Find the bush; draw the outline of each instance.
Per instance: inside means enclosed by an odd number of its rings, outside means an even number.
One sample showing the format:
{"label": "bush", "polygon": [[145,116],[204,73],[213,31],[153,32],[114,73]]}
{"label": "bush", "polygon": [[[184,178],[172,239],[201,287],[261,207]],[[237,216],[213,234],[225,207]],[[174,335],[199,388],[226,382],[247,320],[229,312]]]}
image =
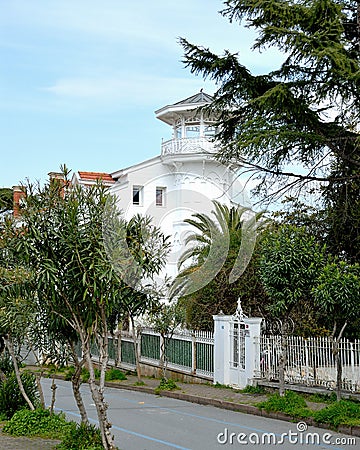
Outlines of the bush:
{"label": "bush", "polygon": [[1,371],[7,376],[11,374],[14,370],[14,366],[11,358],[8,352],[3,352],[0,358],[0,371]]}
{"label": "bush", "polygon": [[260,386],[256,386],[248,385],[243,389],[241,391],[242,393],[253,394],[263,394],[266,392],[264,387]]}
{"label": "bush", "polygon": [[87,424],[78,424],[71,422],[61,443],[56,448],[59,450],[103,450],[103,446],[102,444],[100,430],[93,425]]}
{"label": "bush", "polygon": [[286,391],[284,396],[282,397],[277,393],[271,395],[267,401],[261,402],[256,405],[260,408],[264,409],[268,412],[282,412],[291,416],[300,418],[309,417],[313,413],[307,406],[305,399],[301,396],[292,391]]}
{"label": "bush", "polygon": [[106,381],[117,380],[126,380],[127,378],[123,372],[118,369],[114,368],[112,368],[106,372],[105,379]]}
{"label": "bush", "polygon": [[326,423],[336,427],[340,425],[350,425],[348,426],[360,425],[360,403],[347,400],[339,400],[341,401],[335,402],[324,408],[314,413],[314,418],[317,422],[322,423]]}
{"label": "bush", "polygon": [[310,402],[317,403],[332,403],[337,401],[336,393],[334,392],[330,393],[332,394],[322,394],[318,393],[312,394],[307,396],[307,398]]}
{"label": "bush", "polygon": [[57,438],[61,439],[65,434],[70,425],[70,423],[66,421],[64,413],[58,414],[51,414],[49,410],[39,409],[33,411],[22,409],[24,410],[17,411],[9,421],[4,426],[3,431],[14,436],[38,436],[50,438]]}
{"label": "bush", "polygon": [[75,372],[75,367],[73,366],[71,366],[67,368],[65,372],[64,379],[67,381],[71,381],[71,379]]}
{"label": "bush", "polygon": [[[4,381],[0,383],[0,413],[6,416],[7,420],[11,418],[15,412],[21,409],[28,408],[28,405],[20,391],[15,373],[11,373]],[[21,378],[25,391],[32,403],[36,406],[38,405],[39,399],[35,376],[27,372],[21,373]]]}
{"label": "bush", "polygon": [[179,389],[174,380],[170,379],[162,378],[159,385],[155,390],[156,395],[157,394],[162,390],[172,390]]}

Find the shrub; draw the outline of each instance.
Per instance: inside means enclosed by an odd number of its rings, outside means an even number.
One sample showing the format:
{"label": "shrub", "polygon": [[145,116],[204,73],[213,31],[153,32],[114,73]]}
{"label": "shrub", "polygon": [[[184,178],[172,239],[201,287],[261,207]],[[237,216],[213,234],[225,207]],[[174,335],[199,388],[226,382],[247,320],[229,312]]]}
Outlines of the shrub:
{"label": "shrub", "polygon": [[333,392],[330,394],[323,394],[317,393],[307,396],[307,398],[310,402],[317,403],[332,403],[337,401],[336,394],[337,393]]}
{"label": "shrub", "polygon": [[11,374],[14,370],[14,366],[11,358],[8,352],[3,352],[0,358],[0,371],[1,371],[7,376]]}
{"label": "shrub", "polygon": [[264,387],[260,386],[257,386],[247,385],[245,388],[240,391],[240,392],[250,394],[263,394],[266,392]]}
{"label": "shrub", "polygon": [[65,372],[64,378],[66,381],[70,381],[75,372],[75,367],[73,366],[71,366],[67,368]]}
{"label": "shrub", "polygon": [[[82,382],[87,383],[90,377],[90,375],[89,370],[85,368],[82,368],[81,375]],[[100,377],[100,373],[101,373],[99,369],[95,368],[94,371],[95,375],[95,379],[99,379]]]}
{"label": "shrub", "polygon": [[100,430],[93,425],[87,424],[78,424],[71,422],[62,441],[56,448],[59,450],[103,450],[103,447],[101,439]]}
{"label": "shrub", "polygon": [[[21,409],[28,408],[28,405],[20,391],[15,373],[11,373],[0,385],[0,413],[4,414],[8,420],[11,418],[15,412]],[[25,391],[32,403],[36,406],[38,405],[39,399],[35,376],[27,372],[21,373],[21,378]]]}
{"label": "shrub", "polygon": [[170,379],[162,378],[159,385],[155,390],[156,395],[157,394],[162,390],[170,390],[179,389],[174,380]]}
{"label": "shrub", "polygon": [[127,378],[123,372],[118,369],[114,368],[111,368],[111,369],[107,371],[105,377],[106,381],[117,380],[126,380]]}
{"label": "shrub", "polygon": [[307,406],[305,399],[301,396],[292,391],[286,391],[284,396],[282,397],[277,393],[271,395],[267,401],[261,402],[256,405],[260,408],[264,409],[268,412],[272,411],[275,412],[282,412],[291,416],[301,418],[311,416],[312,412]]}
{"label": "shrub", "polygon": [[337,427],[342,424],[343,425],[350,425],[348,426],[360,425],[360,403],[347,400],[339,400],[341,401],[335,402],[324,408],[314,413],[314,418],[317,422],[322,423],[327,423],[335,427]]}
{"label": "shrub", "polygon": [[66,420],[64,414],[51,414],[49,410],[39,409],[33,411],[22,409],[24,410],[17,411],[9,421],[4,426],[3,431],[15,436],[38,436],[52,438],[62,438],[70,425]]}

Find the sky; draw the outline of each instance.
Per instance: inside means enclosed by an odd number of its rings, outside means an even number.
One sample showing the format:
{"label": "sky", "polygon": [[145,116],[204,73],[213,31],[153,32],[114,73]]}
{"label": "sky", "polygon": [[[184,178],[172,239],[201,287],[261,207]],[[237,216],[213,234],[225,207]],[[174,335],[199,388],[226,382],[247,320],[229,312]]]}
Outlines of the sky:
{"label": "sky", "polygon": [[184,37],[192,43],[208,47],[215,53],[222,54],[224,49],[239,53],[240,61],[257,74],[268,72],[279,64],[282,57],[274,51],[259,53],[250,50],[255,37],[254,32],[237,23],[231,23],[218,12],[225,6],[218,0],[139,0],[132,2],[120,0],[0,0],[0,183],[0,187],[11,187],[27,180],[44,182],[49,172],[59,171],[62,164],[73,170],[112,172],[160,154],[161,139],[171,139],[171,128],[154,117],[155,110],[193,95],[202,89],[211,96],[216,88],[212,83],[192,74],[182,61],[184,52],[178,41],[179,37]]}

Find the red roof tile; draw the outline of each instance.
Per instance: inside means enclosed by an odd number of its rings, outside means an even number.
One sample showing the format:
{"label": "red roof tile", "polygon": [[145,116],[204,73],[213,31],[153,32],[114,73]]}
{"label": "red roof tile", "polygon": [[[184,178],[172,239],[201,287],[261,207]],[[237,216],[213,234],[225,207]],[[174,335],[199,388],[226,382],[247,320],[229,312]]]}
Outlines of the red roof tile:
{"label": "red roof tile", "polygon": [[113,178],[112,178],[110,174],[97,172],[91,172],[79,171],[79,176],[81,180],[87,180],[91,181],[102,180],[108,182],[115,182]]}

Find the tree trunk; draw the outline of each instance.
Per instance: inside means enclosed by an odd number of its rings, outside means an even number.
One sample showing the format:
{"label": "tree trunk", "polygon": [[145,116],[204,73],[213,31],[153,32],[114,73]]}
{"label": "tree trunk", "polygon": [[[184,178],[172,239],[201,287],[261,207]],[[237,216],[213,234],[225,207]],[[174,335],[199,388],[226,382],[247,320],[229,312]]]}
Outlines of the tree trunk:
{"label": "tree trunk", "polygon": [[45,409],[45,400],[43,390],[41,383],[41,379],[43,374],[43,366],[38,357],[38,356],[31,343],[28,343],[29,346],[34,357],[36,361],[37,366],[41,367],[40,368],[40,373],[36,372],[35,373],[36,382],[39,393],[40,399],[40,403],[42,408]]}
{"label": "tree trunk", "polygon": [[136,369],[138,381],[141,382],[141,374],[140,359],[138,342],[137,337],[137,333],[135,327],[134,320],[132,316],[130,316],[132,328],[132,334],[133,338],[135,355]]}
{"label": "tree trunk", "polygon": [[337,376],[336,383],[336,393],[337,401],[340,401],[341,399],[342,378],[342,365],[340,352],[339,349],[336,355]]}
{"label": "tree trunk", "polygon": [[160,333],[160,368],[162,372],[162,378],[167,379],[166,369],[167,369],[165,362],[166,356],[166,342],[165,340],[166,338],[164,333]]}
{"label": "tree trunk", "polygon": [[337,338],[334,339],[335,332],[336,330],[336,324],[335,322],[334,329],[332,334],[333,344],[333,354],[335,357],[337,371],[336,380],[336,391],[337,401],[341,401],[342,381],[342,365],[340,347],[340,341],[343,335],[345,329],[347,325],[347,321],[345,321],[345,322],[337,337]]}
{"label": "tree trunk", "polygon": [[8,336],[9,337],[4,337],[4,341],[7,348],[14,364],[15,374],[21,394],[22,394],[30,409],[34,412],[35,408],[25,391],[21,378],[21,377],[17,361],[12,342],[10,337]]}
{"label": "tree trunk", "polygon": [[[98,387],[95,381],[95,375],[93,362],[91,358],[89,336],[81,335],[83,354],[87,362],[90,375],[89,380],[89,385],[92,396],[97,412],[102,443],[105,450],[116,450],[114,443],[113,437],[110,432],[111,425],[107,418],[107,410],[108,406],[104,399],[103,390],[104,386],[102,385],[104,377],[100,377],[100,384]],[[104,354],[107,340],[107,335],[104,339],[104,344],[99,350],[100,356],[104,351]],[[107,363],[107,361],[102,361],[102,366]]]}
{"label": "tree trunk", "polygon": [[57,385],[56,387],[54,376],[52,379],[52,383],[51,387],[52,393],[50,409],[50,414],[53,414],[56,398],[56,393]]}
{"label": "tree trunk", "polygon": [[81,418],[81,423],[88,423],[88,419],[87,414],[80,390],[81,382],[81,372],[85,361],[83,358],[79,363],[78,357],[76,353],[75,347],[73,342],[71,341],[70,346],[72,357],[75,367],[75,371],[71,378],[73,394],[78,407]]}
{"label": "tree trunk", "polygon": [[35,373],[36,382],[39,393],[40,399],[40,403],[42,408],[45,409],[45,402],[44,395],[41,383],[42,374],[42,370],[40,373],[36,372]]}
{"label": "tree trunk", "polygon": [[285,393],[285,370],[287,359],[286,357],[287,349],[286,328],[284,323],[282,323],[281,328],[281,354],[279,360],[279,395],[284,397]]}
{"label": "tree trunk", "polygon": [[121,361],[121,340],[122,324],[120,324],[119,323],[118,328],[114,334],[114,341],[113,339],[115,350],[115,359],[114,364],[115,362],[115,367],[119,367],[119,365]]}

